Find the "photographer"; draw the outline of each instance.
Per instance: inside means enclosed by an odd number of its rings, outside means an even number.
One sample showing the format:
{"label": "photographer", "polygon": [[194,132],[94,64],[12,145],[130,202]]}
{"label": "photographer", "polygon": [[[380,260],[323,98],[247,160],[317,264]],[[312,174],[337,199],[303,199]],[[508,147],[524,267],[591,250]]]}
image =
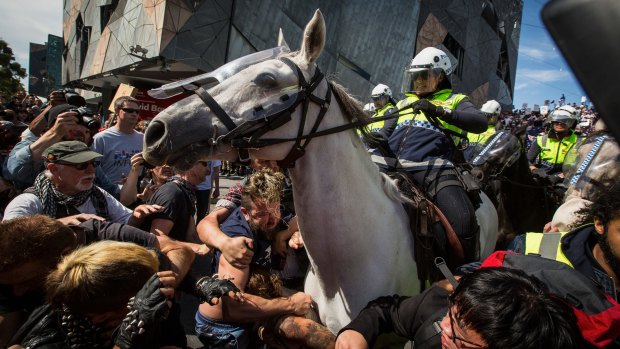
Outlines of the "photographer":
{"label": "photographer", "polygon": [[[32,129],[24,132],[22,140],[14,147],[9,156],[6,166],[6,170],[17,189],[22,190],[32,186],[37,175],[44,170],[43,157],[43,151],[52,145],[61,141],[76,140],[89,144],[92,139],[91,132],[85,123],[83,115],[79,117],[79,109],[75,106],[68,104],[62,104],[50,108],[47,117],[50,128],[38,138]],[[101,168],[97,168],[96,175],[96,184],[116,198],[120,196],[119,187],[111,183]]]}

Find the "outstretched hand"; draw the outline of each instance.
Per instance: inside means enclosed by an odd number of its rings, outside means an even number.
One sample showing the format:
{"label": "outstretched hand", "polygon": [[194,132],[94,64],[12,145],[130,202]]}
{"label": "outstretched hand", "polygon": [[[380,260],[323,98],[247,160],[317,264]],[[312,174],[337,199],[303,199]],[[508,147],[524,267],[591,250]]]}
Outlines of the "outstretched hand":
{"label": "outstretched hand", "polygon": [[60,222],[65,225],[71,226],[72,225],[78,225],[83,222],[92,219],[101,221],[105,221],[105,219],[101,217],[94,214],[81,213],[81,214],[74,215],[56,219]]}

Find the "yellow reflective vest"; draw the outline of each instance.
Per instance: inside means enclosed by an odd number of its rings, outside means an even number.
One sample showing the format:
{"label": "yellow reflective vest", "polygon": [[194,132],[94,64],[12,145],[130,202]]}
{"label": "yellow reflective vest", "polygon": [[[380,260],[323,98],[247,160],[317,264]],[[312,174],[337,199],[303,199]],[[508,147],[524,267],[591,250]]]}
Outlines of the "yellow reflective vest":
{"label": "yellow reflective vest", "polygon": [[467,138],[470,143],[485,144],[492,136],[496,134],[496,132],[495,125],[489,125],[486,131],[482,133],[478,134],[472,133],[471,132],[467,133]]}
{"label": "yellow reflective vest", "polygon": [[536,141],[540,149],[540,152],[538,156],[539,163],[547,167],[552,167],[555,165],[560,165],[564,163],[565,157],[568,151],[576,144],[578,137],[572,130],[570,135],[559,140],[550,136],[549,138],[547,134],[537,136]]}
{"label": "yellow reflective vest", "polygon": [[563,252],[561,246],[561,238],[569,232],[545,233],[527,232],[525,240],[525,249],[524,254],[535,254],[543,256],[541,257],[552,259],[566,264],[571,267],[574,267],[568,259]]}
{"label": "yellow reflective vest", "polygon": [[[448,108],[454,110],[463,99],[467,98],[467,96],[462,94],[454,94],[451,89],[443,89],[432,94],[428,99],[434,105]],[[403,123],[409,122],[417,126],[426,128],[441,132],[441,131],[432,125],[422,111],[414,115],[412,108],[407,108],[399,112],[400,116],[397,121],[397,125]],[[398,102],[396,107],[400,109],[421,99],[417,95],[410,93],[405,94],[406,98]],[[441,119],[438,120],[444,128],[454,131],[460,134],[464,134],[464,131],[457,127],[448,123]],[[452,138],[455,144],[457,144],[461,141],[459,137],[453,136]]]}

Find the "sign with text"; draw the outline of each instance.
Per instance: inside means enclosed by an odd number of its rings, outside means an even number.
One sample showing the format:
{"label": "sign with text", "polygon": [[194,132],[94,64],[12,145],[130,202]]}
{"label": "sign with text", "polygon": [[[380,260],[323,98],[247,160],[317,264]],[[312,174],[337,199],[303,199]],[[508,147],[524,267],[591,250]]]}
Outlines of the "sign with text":
{"label": "sign with text", "polygon": [[151,97],[147,94],[148,89],[137,89],[137,92],[134,97],[139,101],[140,109],[140,120],[149,120],[153,118],[160,112],[164,109],[178,101],[190,95],[191,94],[182,94],[166,99],[155,99]]}

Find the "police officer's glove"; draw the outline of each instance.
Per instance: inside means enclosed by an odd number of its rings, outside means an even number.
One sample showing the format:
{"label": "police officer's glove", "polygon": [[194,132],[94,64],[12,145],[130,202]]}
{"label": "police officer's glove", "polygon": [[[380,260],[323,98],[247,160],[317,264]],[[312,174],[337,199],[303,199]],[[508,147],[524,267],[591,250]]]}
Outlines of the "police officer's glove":
{"label": "police officer's glove", "polygon": [[414,109],[414,115],[421,111],[427,116],[438,117],[448,122],[452,122],[454,118],[452,109],[446,108],[432,104],[431,102],[425,99],[421,99],[415,103]]}
{"label": "police officer's glove", "polygon": [[388,145],[388,136],[382,131],[372,131],[365,137],[365,141],[369,148],[376,148],[387,147]]}
{"label": "police officer's glove", "polygon": [[165,296],[160,290],[163,286],[157,274],[154,274],[145,284],[135,297],[131,298],[127,307],[130,311],[117,330],[117,334],[115,340],[115,344],[122,349],[139,348],[149,348],[156,347],[156,343],[153,343],[153,339],[157,337],[159,324],[166,319],[169,313],[170,309]]}
{"label": "police officer's glove", "polygon": [[240,293],[240,291],[235,284],[231,282],[231,279],[221,279],[214,277],[205,276],[198,281],[195,287],[201,303],[207,302],[211,305],[215,305],[219,303],[219,299],[223,296],[231,296],[231,291],[235,294]]}

